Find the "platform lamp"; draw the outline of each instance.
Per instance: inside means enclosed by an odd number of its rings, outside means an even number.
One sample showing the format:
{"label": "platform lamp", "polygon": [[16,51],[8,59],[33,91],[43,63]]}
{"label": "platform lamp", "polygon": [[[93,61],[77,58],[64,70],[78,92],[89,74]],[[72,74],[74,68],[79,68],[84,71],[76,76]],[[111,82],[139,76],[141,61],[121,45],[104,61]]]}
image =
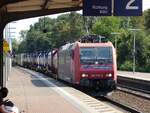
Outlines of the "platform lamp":
{"label": "platform lamp", "polygon": [[135,44],[136,32],[142,30],[140,29],[129,29],[129,31],[133,31],[134,38],[133,41],[133,75],[135,72]]}

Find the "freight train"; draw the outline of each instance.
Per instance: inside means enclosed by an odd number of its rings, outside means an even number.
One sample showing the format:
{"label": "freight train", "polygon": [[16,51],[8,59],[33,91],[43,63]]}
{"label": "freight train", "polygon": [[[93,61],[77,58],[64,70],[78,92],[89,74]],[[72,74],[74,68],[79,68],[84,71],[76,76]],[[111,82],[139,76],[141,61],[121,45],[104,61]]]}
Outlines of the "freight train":
{"label": "freight train", "polygon": [[24,53],[16,55],[16,62],[20,65],[29,68],[42,71],[48,73],[54,73],[53,77],[70,83],[76,85],[80,87],[87,87],[93,89],[97,89],[100,91],[104,91],[109,92],[115,89],[116,87],[117,77],[116,73],[117,71],[116,56],[115,49],[112,43],[110,42],[100,42],[102,43],[96,42],[92,43],[86,42],[81,42],[77,41],[74,43],[69,43],[63,46],[58,49],[54,49],[48,52],[27,53]]}

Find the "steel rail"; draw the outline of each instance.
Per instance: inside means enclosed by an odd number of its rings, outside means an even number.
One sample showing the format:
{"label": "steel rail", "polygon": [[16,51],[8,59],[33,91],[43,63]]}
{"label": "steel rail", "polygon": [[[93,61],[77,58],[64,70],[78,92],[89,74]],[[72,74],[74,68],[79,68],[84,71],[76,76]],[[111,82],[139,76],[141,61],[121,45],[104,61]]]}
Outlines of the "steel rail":
{"label": "steel rail", "polygon": [[125,87],[127,88],[122,87],[124,88],[120,87],[116,87],[118,88],[116,90],[130,94],[144,99],[149,100],[150,100],[150,95],[141,91],[137,90],[139,91],[132,89]]}
{"label": "steel rail", "polygon": [[129,90],[140,92],[145,94],[150,95],[150,85],[149,81],[142,80],[138,79],[134,78],[136,79],[132,78],[122,77],[118,77],[117,83],[117,87],[118,86],[122,88],[131,89]]}
{"label": "steel rail", "polygon": [[150,91],[149,91],[142,89],[138,88],[140,89],[134,87],[120,84],[117,84],[117,87],[125,88],[131,90],[135,91],[149,95],[150,95]]}
{"label": "steel rail", "polygon": [[104,99],[105,101],[110,103],[116,106],[117,107],[121,108],[121,109],[131,113],[143,113],[141,112],[136,109],[129,106],[116,101],[108,97],[104,96],[104,97],[98,99],[101,100],[99,99]]}

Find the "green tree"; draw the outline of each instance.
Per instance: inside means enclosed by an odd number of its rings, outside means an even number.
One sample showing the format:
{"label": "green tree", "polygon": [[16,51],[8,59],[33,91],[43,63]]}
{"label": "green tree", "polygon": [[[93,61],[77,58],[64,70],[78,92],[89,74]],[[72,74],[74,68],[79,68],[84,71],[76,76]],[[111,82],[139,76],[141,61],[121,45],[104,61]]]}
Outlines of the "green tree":
{"label": "green tree", "polygon": [[14,37],[12,40],[12,51],[15,53],[19,52],[18,51],[18,46],[19,46],[18,42]]}
{"label": "green tree", "polygon": [[102,18],[97,19],[94,25],[93,26],[93,33],[100,35],[107,36],[105,37],[110,37],[112,32],[116,32],[119,31],[120,25],[120,18],[112,17],[100,17]]}
{"label": "green tree", "polygon": [[20,40],[23,41],[21,40],[25,40],[26,36],[28,31],[27,30],[23,30],[19,32],[20,36]]}
{"label": "green tree", "polygon": [[145,11],[144,13],[145,21],[145,25],[144,23],[145,26],[147,31],[150,32],[150,9],[149,9]]}
{"label": "green tree", "polygon": [[146,11],[145,11],[143,16],[139,17],[82,17],[82,15],[74,12],[69,13],[60,15],[56,19],[52,19],[47,17],[43,18],[40,18],[38,22],[33,25],[31,25],[29,30],[27,31],[23,31],[20,33],[22,42],[20,43],[18,48],[18,52],[27,52],[44,51],[48,50],[52,48],[58,48],[66,43],[71,42],[73,42],[79,38],[84,35],[87,35],[87,31],[89,31],[89,34],[93,34],[102,35],[108,37],[108,40],[113,42],[112,43],[114,44],[116,36],[110,34],[113,32],[119,32],[120,34],[117,38],[117,53],[118,65],[119,69],[131,70],[133,62],[133,33],[128,29],[131,28],[137,28],[142,29],[141,31],[136,33],[136,70],[139,71],[149,71],[150,63],[150,13],[150,9]]}

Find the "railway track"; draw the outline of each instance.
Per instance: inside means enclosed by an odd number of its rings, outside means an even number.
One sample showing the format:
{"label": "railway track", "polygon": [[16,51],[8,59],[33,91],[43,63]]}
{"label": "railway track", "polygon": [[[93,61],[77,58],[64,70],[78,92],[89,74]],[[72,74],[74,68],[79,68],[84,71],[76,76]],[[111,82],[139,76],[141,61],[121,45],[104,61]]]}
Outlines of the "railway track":
{"label": "railway track", "polygon": [[138,97],[145,99],[150,100],[150,85],[149,81],[141,80],[134,78],[128,78],[120,76],[118,76],[117,90],[130,94],[131,94]]}
{"label": "railway track", "polygon": [[[118,98],[116,99],[112,98],[112,97],[111,95],[107,96],[99,97],[97,95],[95,96],[90,93],[89,94],[89,95],[101,101],[106,101],[104,102],[109,103],[119,108],[128,113],[148,113],[146,112],[142,112],[144,111],[140,108],[131,105],[125,102],[121,101],[120,102]],[[143,93],[145,92],[140,90],[140,88],[138,91],[132,90],[126,87],[127,88],[117,87],[116,91],[114,91],[114,95],[117,91],[118,92],[122,93],[121,92],[127,95],[128,95],[125,99],[129,100],[128,99],[128,98],[130,95],[132,99],[132,95],[133,96],[142,100],[145,100],[150,101],[150,95],[146,93]],[[135,104],[139,104],[138,102]],[[85,92],[86,94],[88,93],[86,92]],[[134,98],[133,101],[134,103]],[[145,107],[144,108],[145,110]]]}
{"label": "railway track", "polygon": [[150,95],[146,92],[142,90],[138,89],[136,89],[128,87],[123,87],[119,86],[121,87],[117,87],[117,90],[123,92],[136,96],[144,99],[150,100]]}
{"label": "railway track", "polygon": [[[83,93],[87,94],[92,97],[100,101],[102,101],[110,105],[122,110],[123,112],[128,113],[142,113],[142,112],[138,110],[133,107],[127,105],[118,101],[111,98],[111,93],[110,96],[100,96],[100,97],[96,95],[97,96],[93,96],[95,95],[88,92],[90,90],[84,89],[86,90],[73,87],[76,89],[83,92]],[[93,102],[88,99],[84,97],[85,99],[83,100],[87,100],[86,101],[93,104]],[[145,98],[144,96],[143,98]]]}
{"label": "railway track", "polygon": [[143,93],[148,94],[150,95],[150,82],[149,81],[141,80],[134,78],[130,78],[118,76],[117,84],[119,87],[128,89],[139,92]]}
{"label": "railway track", "polygon": [[[128,113],[143,113],[133,107],[130,106],[124,103],[120,102],[116,99],[116,100],[112,98],[111,99],[111,94],[108,96],[100,96],[96,95],[94,96],[95,93],[93,94],[90,92],[85,91],[81,90],[79,90],[89,95],[90,96],[91,96],[100,101],[102,101],[115,107],[117,107],[117,108],[122,110],[123,112]],[[118,90],[117,88],[116,92]],[[128,93],[127,91],[126,93]],[[143,98],[145,98],[144,96]]]}
{"label": "railway track", "polygon": [[121,84],[117,84],[118,87],[127,89],[138,92],[143,93],[149,95],[150,95],[150,91],[146,89],[142,89],[137,87],[130,86]]}
{"label": "railway track", "polygon": [[117,107],[121,108],[122,109],[126,112],[133,113],[142,113],[140,111],[136,110],[136,109],[124,104],[110,98],[110,97],[105,96],[97,99],[102,100],[114,105]]}

